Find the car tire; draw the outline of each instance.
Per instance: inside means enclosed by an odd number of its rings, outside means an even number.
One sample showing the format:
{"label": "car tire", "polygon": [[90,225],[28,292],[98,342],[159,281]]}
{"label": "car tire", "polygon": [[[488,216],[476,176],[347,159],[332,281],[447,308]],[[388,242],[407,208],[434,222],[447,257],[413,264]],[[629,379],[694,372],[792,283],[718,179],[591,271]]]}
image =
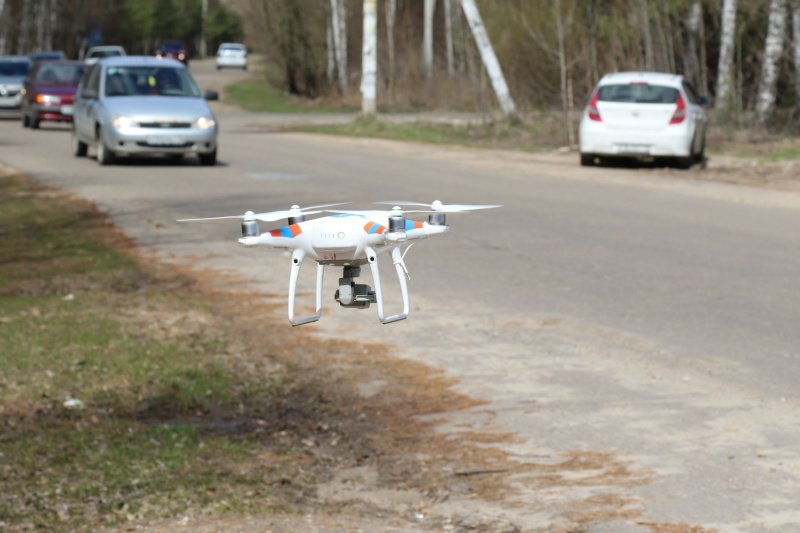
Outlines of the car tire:
{"label": "car tire", "polygon": [[99,164],[104,166],[109,165],[113,163],[115,158],[114,154],[106,145],[102,138],[100,130],[97,130],[97,137],[95,149],[96,151],[96,157]]}
{"label": "car tire", "polygon": [[580,162],[581,166],[594,166],[595,164],[595,156],[592,154],[587,154],[581,153],[580,156]]}
{"label": "car tire", "polygon": [[29,125],[31,129],[38,129],[40,125],[40,120],[38,120],[38,119],[34,117],[29,119]]}
{"label": "car tire", "polygon": [[206,166],[215,166],[217,159],[217,151],[216,148],[213,152],[207,153],[202,153],[198,154],[199,160],[201,165]]}
{"label": "car tire", "polygon": [[23,128],[28,128],[30,125],[29,118],[28,116],[24,111],[21,115],[21,120]]}
{"label": "car tire", "polygon": [[688,156],[684,157],[679,157],[675,158],[675,166],[682,170],[687,170],[691,168],[695,161],[695,157],[693,153]]}
{"label": "car tire", "polygon": [[705,164],[705,140],[703,139],[700,150],[696,155],[695,153],[695,163],[703,165]]}
{"label": "car tire", "polygon": [[71,143],[73,156],[78,157],[85,157],[87,154],[88,148],[87,144],[80,141],[73,128],[71,139]]}

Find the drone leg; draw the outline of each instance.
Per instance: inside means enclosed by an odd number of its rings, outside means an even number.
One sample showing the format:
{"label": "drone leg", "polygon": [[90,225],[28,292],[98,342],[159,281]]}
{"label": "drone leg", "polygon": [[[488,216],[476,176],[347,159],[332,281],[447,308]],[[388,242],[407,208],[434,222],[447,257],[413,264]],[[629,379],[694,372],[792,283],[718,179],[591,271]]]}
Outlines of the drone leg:
{"label": "drone leg", "polygon": [[398,314],[387,317],[384,316],[382,294],[379,269],[377,255],[373,249],[367,248],[368,257],[370,257],[370,265],[374,283],[375,284],[376,302],[378,309],[378,315],[381,322],[385,324],[401,320],[407,318],[409,311],[409,301],[407,285],[402,260],[402,254],[399,246],[395,246],[392,251],[392,257],[400,284],[403,301],[403,312]]}
{"label": "drone leg", "polygon": [[294,308],[296,297],[296,288],[300,270],[305,256],[305,252],[299,249],[294,249],[292,256],[292,265],[290,274],[290,278],[288,300],[288,317],[290,322],[293,326],[297,326],[317,321],[321,317],[322,303],[322,288],[323,282],[324,266],[320,264],[317,265],[316,287],[316,314],[309,317],[294,319]]}

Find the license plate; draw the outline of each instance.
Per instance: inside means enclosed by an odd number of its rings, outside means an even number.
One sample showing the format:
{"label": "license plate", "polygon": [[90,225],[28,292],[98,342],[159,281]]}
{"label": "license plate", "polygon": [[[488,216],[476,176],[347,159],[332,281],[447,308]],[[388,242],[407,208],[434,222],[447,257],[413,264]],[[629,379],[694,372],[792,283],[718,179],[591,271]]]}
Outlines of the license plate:
{"label": "license plate", "polygon": [[649,154],[650,150],[650,146],[643,144],[618,144],[617,147],[617,152],[620,153],[645,154]]}
{"label": "license plate", "polygon": [[170,135],[158,135],[154,136],[148,136],[146,140],[148,145],[159,146],[179,146],[185,144],[184,138],[180,136]]}
{"label": "license plate", "polygon": [[73,106],[71,105],[64,105],[62,106],[61,107],[61,113],[64,115],[70,115],[70,117],[73,113]]}

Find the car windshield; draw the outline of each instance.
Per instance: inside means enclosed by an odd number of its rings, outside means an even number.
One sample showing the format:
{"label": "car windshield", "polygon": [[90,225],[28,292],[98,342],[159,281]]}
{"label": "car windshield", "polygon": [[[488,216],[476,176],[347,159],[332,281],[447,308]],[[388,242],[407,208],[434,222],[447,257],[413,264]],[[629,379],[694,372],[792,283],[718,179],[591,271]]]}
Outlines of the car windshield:
{"label": "car windshield", "polygon": [[116,56],[122,56],[121,52],[118,50],[96,50],[89,52],[86,58],[100,58]]}
{"label": "car windshield", "polygon": [[185,69],[155,66],[120,66],[118,67],[109,67],[106,72],[105,95],[111,97],[141,95],[155,95],[185,97],[200,97],[201,93],[194,81]]}
{"label": "car windshield", "polygon": [[81,80],[86,69],[85,65],[71,64],[43,63],[36,74],[35,80],[39,82],[77,85]]}
{"label": "car windshield", "polygon": [[0,76],[24,77],[28,73],[30,66],[27,61],[8,61],[6,62],[0,61]]}
{"label": "car windshield", "polygon": [[677,88],[641,83],[632,83],[628,84],[623,84],[607,85],[601,86],[598,92],[598,100],[608,102],[621,102],[647,104],[673,104],[677,102],[679,92]]}
{"label": "car windshield", "polygon": [[163,43],[160,47],[161,50],[170,51],[179,51],[183,49],[183,46],[179,43],[171,42],[167,42],[169,43]]}

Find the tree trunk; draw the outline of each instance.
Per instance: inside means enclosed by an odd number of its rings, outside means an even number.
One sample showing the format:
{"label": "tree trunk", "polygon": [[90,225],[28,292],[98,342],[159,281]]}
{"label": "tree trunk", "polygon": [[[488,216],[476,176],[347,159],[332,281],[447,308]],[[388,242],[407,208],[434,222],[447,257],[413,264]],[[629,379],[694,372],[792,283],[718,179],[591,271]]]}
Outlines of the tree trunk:
{"label": "tree trunk", "polygon": [[455,71],[454,64],[453,30],[452,26],[451,7],[451,0],[444,0],[445,22],[446,51],[447,57],[447,71],[449,76],[453,76]]}
{"label": "tree trunk", "polygon": [[[6,0],[0,0],[0,55],[4,55],[8,54],[8,37],[9,32],[8,30],[10,15],[6,13]],[[8,10],[10,12],[10,5]]]}
{"label": "tree trunk", "polygon": [[510,93],[500,66],[492,46],[476,4],[474,0],[461,0],[461,6],[468,21],[483,61],[492,83],[497,98],[504,113],[508,116],[516,115],[516,108]]}
{"label": "tree trunk", "polygon": [[723,6],[721,20],[721,36],[716,93],[716,107],[724,113],[730,110],[732,106],[731,88],[732,82],[732,70],[736,30],[736,0],[723,0]]}
{"label": "tree trunk", "polygon": [[388,85],[393,91],[395,78],[395,32],[397,0],[386,0],[385,7],[385,12],[387,32],[387,44],[388,62],[389,62],[387,75]]}
{"label": "tree trunk", "polygon": [[776,85],[778,74],[778,62],[782,54],[787,20],[787,14],[785,0],[771,0],[768,31],[765,42],[761,81],[756,103],[756,110],[757,120],[762,123],[766,122],[774,110],[776,97]]}
{"label": "tree trunk", "polygon": [[702,8],[699,0],[696,0],[691,7],[689,16],[686,23],[687,31],[686,60],[685,58],[687,78],[695,87],[700,87],[700,72],[698,54],[698,49],[699,35],[702,19]]}
{"label": "tree trunk", "polygon": [[425,0],[424,5],[423,49],[422,54],[422,58],[423,72],[426,79],[431,80],[433,73],[433,22],[435,10],[436,0]]}
{"label": "tree trunk", "polygon": [[369,117],[375,116],[376,111],[376,89],[377,67],[377,0],[364,0],[363,7],[363,36],[362,59],[362,80],[361,84],[362,100],[362,115]]}
{"label": "tree trunk", "polygon": [[792,16],[793,54],[794,76],[794,85],[797,102],[800,102],[800,2],[797,0],[793,0],[790,5]]}
{"label": "tree trunk", "polygon": [[331,6],[331,29],[335,60],[337,68],[339,85],[343,95],[347,95],[347,44],[346,21],[346,8],[344,0],[330,0]]}

